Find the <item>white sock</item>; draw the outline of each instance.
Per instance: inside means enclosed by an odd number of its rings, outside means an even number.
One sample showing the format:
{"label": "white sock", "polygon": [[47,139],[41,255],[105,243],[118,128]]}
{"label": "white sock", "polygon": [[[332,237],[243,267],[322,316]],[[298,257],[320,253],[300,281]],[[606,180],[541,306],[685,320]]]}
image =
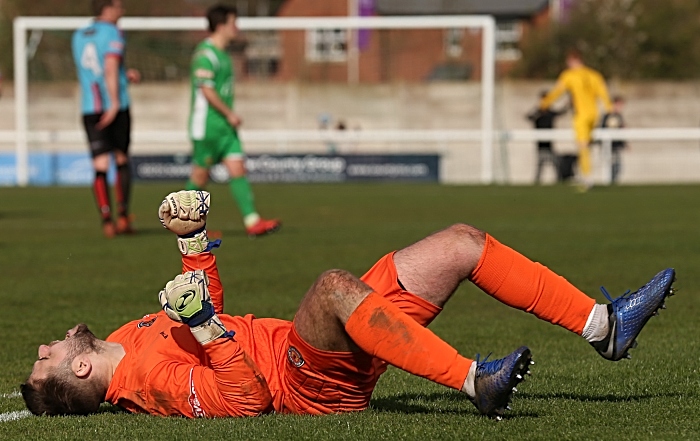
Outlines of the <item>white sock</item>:
{"label": "white sock", "polygon": [[603,340],[607,336],[609,331],[608,312],[607,305],[603,304],[595,304],[588,318],[585,326],[582,335],[588,342],[594,342]]}
{"label": "white sock", "polygon": [[468,374],[462,387],[461,391],[467,394],[469,397],[474,398],[475,396],[475,376],[477,363],[474,361],[471,366]]}
{"label": "white sock", "polygon": [[246,228],[249,228],[256,224],[260,219],[260,217],[258,213],[252,213],[244,217],[243,221]]}

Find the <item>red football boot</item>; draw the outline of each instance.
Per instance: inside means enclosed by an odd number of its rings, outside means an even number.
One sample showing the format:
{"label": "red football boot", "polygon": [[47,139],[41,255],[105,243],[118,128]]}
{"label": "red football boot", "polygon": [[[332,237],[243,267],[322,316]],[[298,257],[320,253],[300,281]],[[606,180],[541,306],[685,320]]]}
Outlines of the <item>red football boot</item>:
{"label": "red football boot", "polygon": [[261,218],[257,223],[250,227],[245,229],[248,236],[252,238],[268,234],[275,232],[279,230],[281,226],[281,222],[278,220],[266,220]]}
{"label": "red football boot", "polygon": [[116,233],[114,223],[111,221],[107,221],[103,223],[102,228],[104,237],[110,239],[114,237]]}
{"label": "red football boot", "polygon": [[129,218],[124,216],[120,216],[117,220],[116,229],[116,234],[123,235],[131,235],[136,233],[132,226]]}

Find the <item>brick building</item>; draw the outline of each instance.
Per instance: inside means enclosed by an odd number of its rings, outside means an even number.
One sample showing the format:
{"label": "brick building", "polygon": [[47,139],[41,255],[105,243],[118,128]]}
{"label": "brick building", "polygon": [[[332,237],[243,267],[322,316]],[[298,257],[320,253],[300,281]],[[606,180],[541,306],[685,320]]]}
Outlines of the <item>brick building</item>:
{"label": "brick building", "polygon": [[[481,34],[479,30],[461,29],[410,30],[363,30],[353,35],[344,30],[289,31],[281,32],[276,36],[279,49],[274,52],[278,58],[267,63],[275,71],[270,73],[278,79],[323,82],[337,82],[358,81],[364,83],[395,81],[417,82],[435,80],[459,80],[478,79],[481,71]],[[531,28],[549,20],[549,0],[364,0],[285,0],[275,14],[282,17],[344,16],[353,15],[353,5],[358,8],[354,13],[361,15],[397,16],[406,15],[493,15],[497,20],[496,42],[497,73],[504,74],[520,57],[518,45],[522,37]],[[351,45],[354,40],[358,46],[357,57],[351,61],[352,54]],[[255,55],[248,54],[247,59],[256,66]],[[353,71],[349,63],[357,65]]]}

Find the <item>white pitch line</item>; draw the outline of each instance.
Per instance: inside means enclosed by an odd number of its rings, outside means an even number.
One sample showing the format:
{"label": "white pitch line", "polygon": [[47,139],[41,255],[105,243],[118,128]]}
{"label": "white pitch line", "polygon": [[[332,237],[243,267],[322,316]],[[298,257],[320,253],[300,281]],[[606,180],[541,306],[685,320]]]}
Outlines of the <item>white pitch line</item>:
{"label": "white pitch line", "polygon": [[30,411],[26,410],[16,411],[5,413],[0,414],[0,423],[14,421],[28,417],[32,415]]}
{"label": "white pitch line", "polygon": [[[32,415],[28,410],[23,410],[21,411],[16,411],[4,413],[0,414],[0,423],[14,421],[28,417]],[[14,398],[21,397],[21,393],[18,391],[13,392],[0,394],[0,398],[5,399],[9,399]]]}

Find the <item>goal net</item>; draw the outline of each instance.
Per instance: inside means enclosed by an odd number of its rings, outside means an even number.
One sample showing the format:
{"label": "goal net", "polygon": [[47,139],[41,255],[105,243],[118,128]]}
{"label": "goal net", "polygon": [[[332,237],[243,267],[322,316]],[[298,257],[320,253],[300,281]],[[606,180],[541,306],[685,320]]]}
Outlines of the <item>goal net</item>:
{"label": "goal net", "polygon": [[[249,168],[300,167],[336,167],[333,157],[360,155],[439,156],[439,179],[443,182],[491,183],[494,179],[493,127],[495,22],[492,17],[481,16],[417,17],[387,17],[239,18],[240,37],[229,48],[236,74],[235,108],[244,120],[240,133],[246,152],[259,160],[248,164]],[[80,113],[80,95],[70,49],[72,31],[88,24],[90,17],[18,17],[14,23],[14,53],[15,125],[12,143],[4,142],[0,148],[16,152],[17,184],[41,183],[42,167],[54,166],[52,179],[65,183],[60,162],[80,159],[87,174],[90,169]],[[206,22],[204,18],[126,17],[118,22],[126,37],[126,66],[141,71],[143,83],[130,86],[132,125],[132,156],[172,156],[182,165],[171,169],[182,173],[190,147],[187,136],[189,101],[189,61],[195,45],[205,37]],[[372,179],[374,173],[424,173],[424,167],[406,165],[381,169],[357,166],[354,170]]]}

